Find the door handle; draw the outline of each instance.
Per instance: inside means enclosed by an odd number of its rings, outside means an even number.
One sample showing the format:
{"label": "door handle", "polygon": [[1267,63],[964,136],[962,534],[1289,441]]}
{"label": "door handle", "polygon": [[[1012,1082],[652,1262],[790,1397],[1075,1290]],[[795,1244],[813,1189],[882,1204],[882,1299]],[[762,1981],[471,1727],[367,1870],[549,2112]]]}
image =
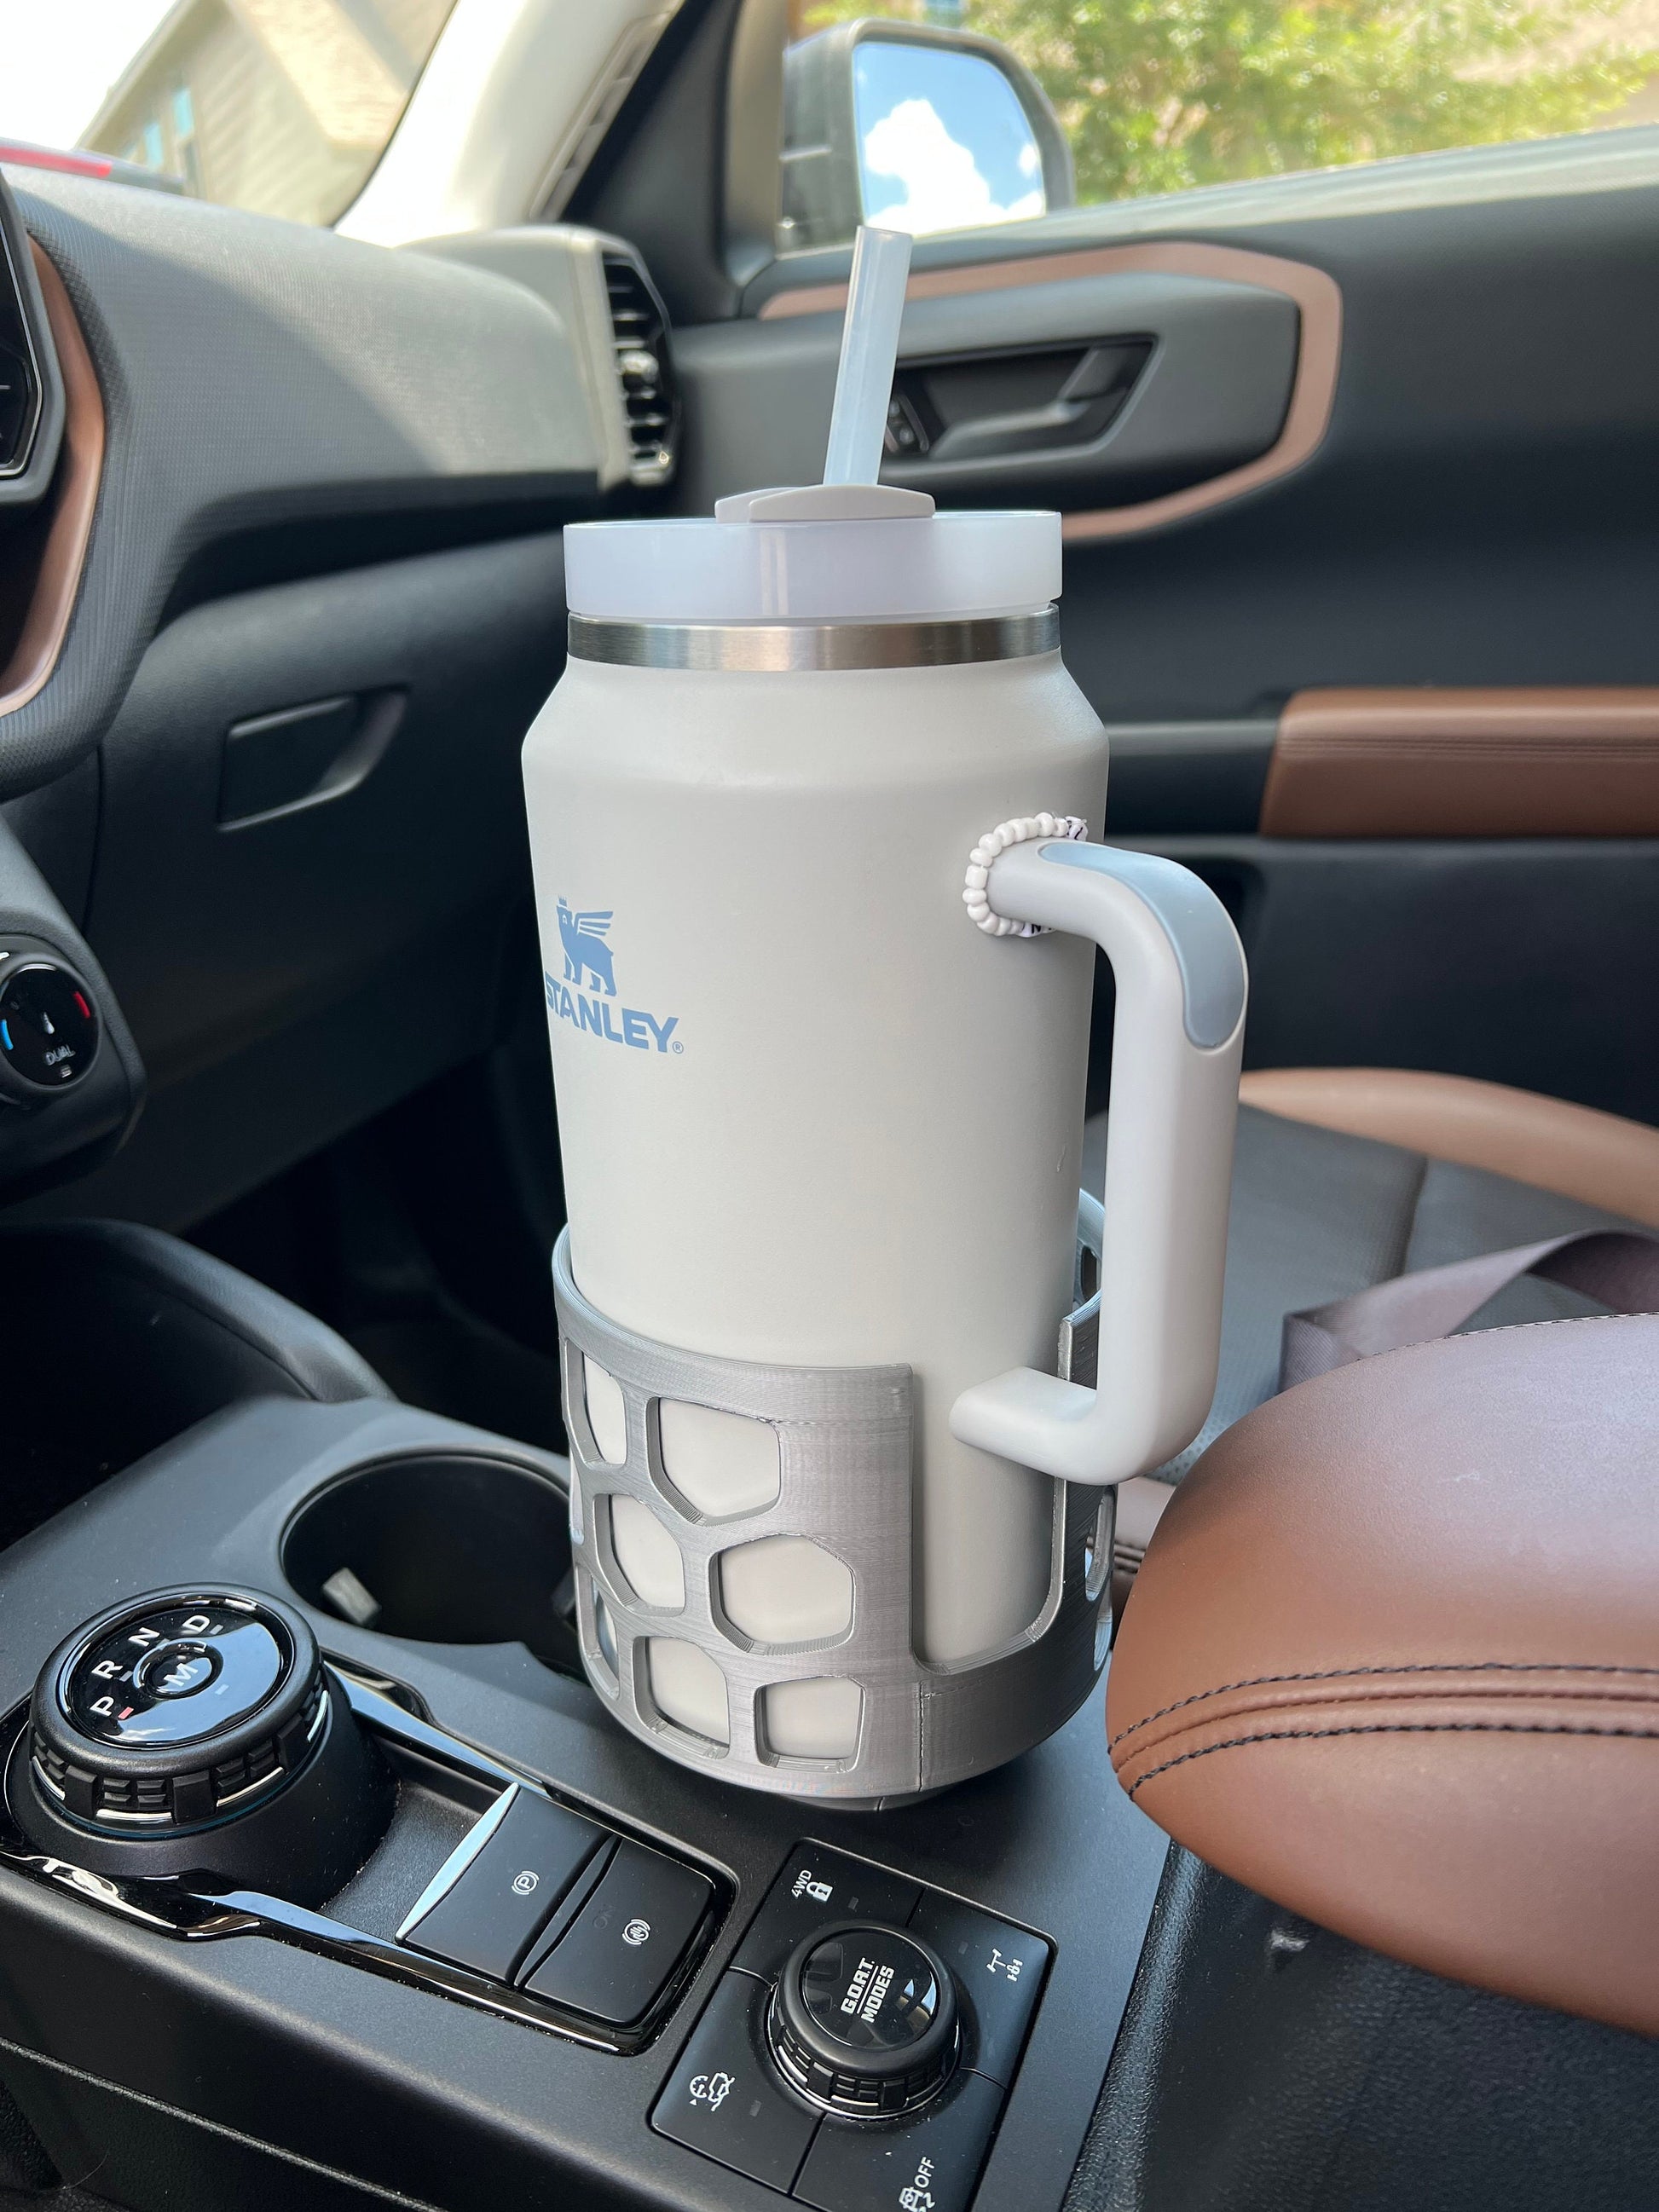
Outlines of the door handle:
{"label": "door handle", "polygon": [[[1012,454],[1036,454],[1090,445],[1102,436],[1128,398],[1154,347],[1152,339],[1130,337],[1089,345],[1079,355],[1028,350],[932,362],[902,363],[896,379],[887,443],[887,452],[940,462],[981,462]],[[992,392],[1000,398],[1024,398],[1025,404],[985,405]]]}

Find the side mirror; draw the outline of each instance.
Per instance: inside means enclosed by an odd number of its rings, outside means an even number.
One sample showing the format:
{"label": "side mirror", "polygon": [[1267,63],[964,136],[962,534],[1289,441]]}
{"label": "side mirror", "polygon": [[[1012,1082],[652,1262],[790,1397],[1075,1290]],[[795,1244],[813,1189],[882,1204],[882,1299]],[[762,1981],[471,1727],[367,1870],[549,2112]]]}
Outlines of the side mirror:
{"label": "side mirror", "polygon": [[1003,45],[978,34],[892,21],[863,20],[832,27],[788,48],[785,56],[781,251],[846,243],[861,222],[924,234],[1027,219],[1074,204],[1074,180],[1069,149],[1054,107],[1031,73]]}

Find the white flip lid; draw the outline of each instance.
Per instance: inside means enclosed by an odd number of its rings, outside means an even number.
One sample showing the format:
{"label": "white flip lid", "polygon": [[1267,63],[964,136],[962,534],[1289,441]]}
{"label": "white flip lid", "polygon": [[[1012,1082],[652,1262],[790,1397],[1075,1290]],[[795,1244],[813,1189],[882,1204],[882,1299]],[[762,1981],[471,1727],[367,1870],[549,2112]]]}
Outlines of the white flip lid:
{"label": "white flip lid", "polygon": [[826,486],[745,495],[720,502],[715,517],[572,524],[564,532],[567,605],[577,615],[659,622],[830,621],[969,617],[1039,610],[1059,596],[1062,574],[1060,516],[1042,511],[934,513],[931,498],[885,487]]}
{"label": "white flip lid", "polygon": [[909,235],[862,227],[855,240],[823,483],[747,493],[719,501],[714,517],[572,525],[564,533],[567,605],[575,616],[665,623],[814,622],[962,618],[1040,611],[1060,592],[1060,517],[1051,511],[936,513],[931,495],[878,483],[910,258]]}

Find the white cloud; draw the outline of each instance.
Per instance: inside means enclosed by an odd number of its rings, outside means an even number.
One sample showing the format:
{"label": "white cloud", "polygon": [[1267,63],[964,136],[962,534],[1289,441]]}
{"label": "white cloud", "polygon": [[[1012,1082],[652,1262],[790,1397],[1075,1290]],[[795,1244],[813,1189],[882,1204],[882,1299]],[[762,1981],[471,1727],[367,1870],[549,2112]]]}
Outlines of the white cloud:
{"label": "white cloud", "polygon": [[915,98],[902,100],[866,133],[862,149],[867,172],[897,179],[906,197],[869,213],[869,220],[916,234],[974,227],[1042,215],[1046,203],[1041,188],[1022,195],[1006,206],[996,203],[971,149],[952,137],[929,100]]}

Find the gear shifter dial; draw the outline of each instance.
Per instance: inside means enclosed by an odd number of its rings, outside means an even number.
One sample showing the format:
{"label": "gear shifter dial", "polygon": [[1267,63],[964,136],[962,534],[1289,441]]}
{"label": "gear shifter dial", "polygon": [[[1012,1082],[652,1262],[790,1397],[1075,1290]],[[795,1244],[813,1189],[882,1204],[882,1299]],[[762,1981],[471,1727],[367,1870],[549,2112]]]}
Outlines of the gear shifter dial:
{"label": "gear shifter dial", "polygon": [[33,1705],[32,1754],[38,1784],[73,1817],[105,1826],[179,1828],[195,1825],[273,1790],[306,1765],[314,1753],[325,1719],[321,1661],[307,1624],[288,1607],[247,1595],[194,1594],[144,1600],[84,1627],[42,1674]]}
{"label": "gear shifter dial", "polygon": [[159,1591],[112,1608],[81,1627],[51,1656],[36,1684],[27,1734],[27,1776],[14,1768],[8,1786],[14,1813],[34,1842],[95,1871],[155,1874],[205,1870],[252,1885],[281,1875],[289,1894],[313,1890],[357,1864],[385,1788],[377,1765],[328,1676],[310,1627],[297,1610],[268,1595],[234,1589]]}

